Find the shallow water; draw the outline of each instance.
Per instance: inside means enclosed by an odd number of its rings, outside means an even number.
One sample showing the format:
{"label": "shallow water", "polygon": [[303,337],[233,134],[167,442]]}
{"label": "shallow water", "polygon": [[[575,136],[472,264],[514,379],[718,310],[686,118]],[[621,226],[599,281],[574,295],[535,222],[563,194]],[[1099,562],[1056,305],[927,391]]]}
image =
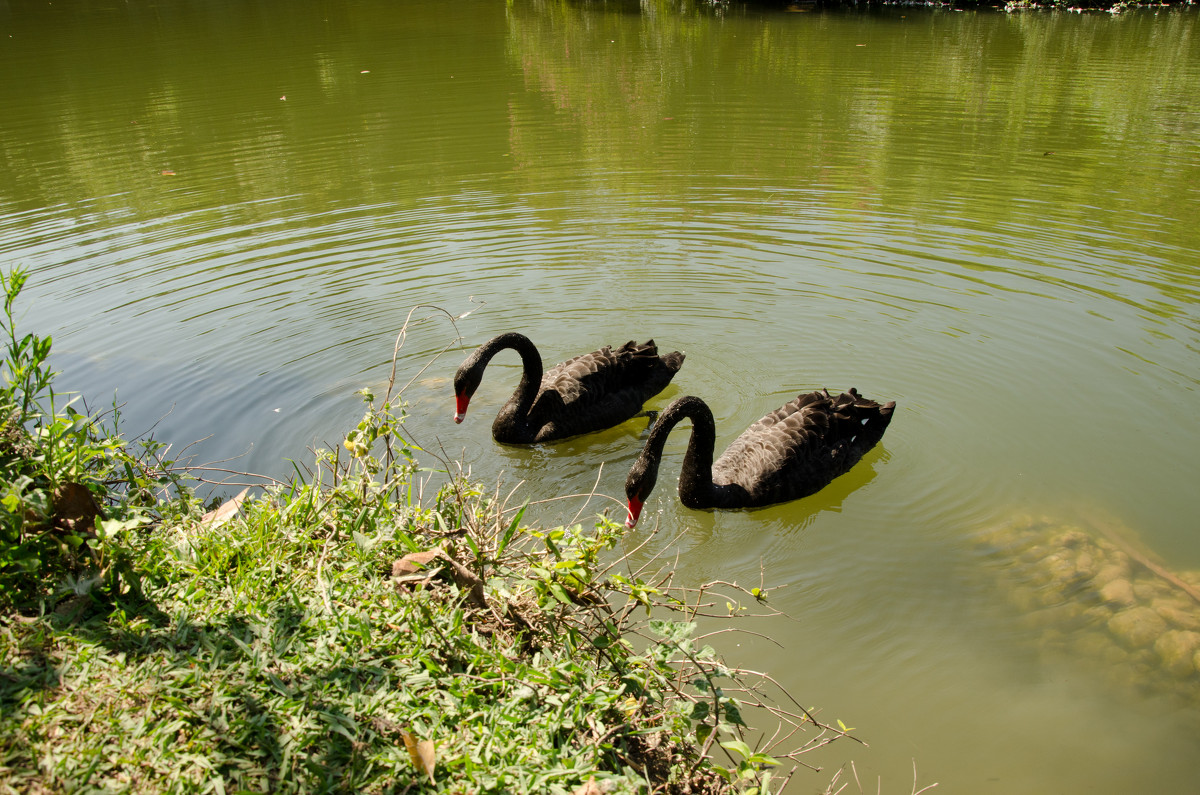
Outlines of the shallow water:
{"label": "shallow water", "polygon": [[[672,487],[685,444],[682,432],[668,443],[663,475],[631,544],[659,531],[639,554],[676,560],[679,581],[764,581],[791,619],[766,621],[726,652],[733,661],[772,673],[808,704],[853,726],[871,747],[836,744],[818,760],[829,768],[854,760],[867,790],[879,776],[887,793],[909,788],[915,759],[919,781],[968,792],[1187,791],[1200,773],[1194,707],[1115,688],[1084,659],[1046,654],[997,588],[974,534],[1016,512],[1045,511],[1072,523],[1093,516],[1131,528],[1174,569],[1200,569],[1200,539],[1195,535],[1200,341],[1200,32],[1195,11],[1101,15],[890,11],[870,14],[664,11],[651,4],[465,3],[294,3],[274,12],[228,2],[0,11],[0,262],[32,268],[21,327],[53,335],[59,388],[83,390],[94,408],[122,400],[126,430],[195,446],[198,462],[241,456],[225,467],[284,476],[359,419],[358,387],[384,388],[397,332],[417,303],[453,312],[466,349],[508,329],[524,330],[551,361],[636,337],[688,354],[681,376],[654,405],[691,392],[713,406],[720,444],[803,389],[852,387],[900,406],[881,447],[816,497],[759,511],[710,514],[681,509]],[[528,500],[592,492],[618,498],[645,421],[538,449],[501,448],[489,440],[490,419],[519,377],[515,354],[494,359],[465,423],[455,426],[449,380],[466,351],[455,348],[419,372],[457,333],[438,316],[412,327],[398,361],[414,437],[464,457],[480,479],[517,484]],[[601,496],[540,504],[529,515],[548,524],[620,505]],[[800,773],[792,789],[821,789],[828,776]]]}

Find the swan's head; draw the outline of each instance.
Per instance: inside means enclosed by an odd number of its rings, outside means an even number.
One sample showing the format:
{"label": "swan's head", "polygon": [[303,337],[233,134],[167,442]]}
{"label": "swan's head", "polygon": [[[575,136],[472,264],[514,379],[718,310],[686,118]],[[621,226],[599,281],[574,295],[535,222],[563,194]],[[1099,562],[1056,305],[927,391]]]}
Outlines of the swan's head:
{"label": "swan's head", "polygon": [[456,401],[456,408],[454,419],[455,423],[461,423],[465,417],[470,400],[482,381],[482,367],[471,367],[468,360],[456,373],[454,379],[454,390]]}
{"label": "swan's head", "polygon": [[637,523],[646,500],[656,484],[658,469],[658,459],[643,452],[635,462],[628,475],[625,488],[628,504],[628,517],[625,523],[627,528],[634,528]]}

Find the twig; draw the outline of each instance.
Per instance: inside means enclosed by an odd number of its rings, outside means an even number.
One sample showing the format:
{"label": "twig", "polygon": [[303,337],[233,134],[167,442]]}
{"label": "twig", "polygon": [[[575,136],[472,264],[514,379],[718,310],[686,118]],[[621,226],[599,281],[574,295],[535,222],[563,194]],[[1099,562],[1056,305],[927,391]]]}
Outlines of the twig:
{"label": "twig", "polygon": [[936,782],[925,787],[919,790],[916,790],[917,772],[915,759],[912,760],[913,766],[913,791],[912,795],[919,795],[938,786]]}
{"label": "twig", "polygon": [[1164,567],[1151,560],[1145,555],[1139,552],[1126,540],[1118,533],[1101,525],[1097,525],[1100,532],[1123,552],[1157,576],[1177,587],[1198,602],[1200,602],[1200,592]]}
{"label": "twig", "polygon": [[[465,317],[472,313],[475,309],[469,310],[459,315],[454,315],[442,308],[435,305],[419,304],[411,308],[396,338],[392,360],[392,367],[384,402],[385,406],[389,404],[391,399],[391,392],[395,382],[398,354],[405,341],[413,313],[422,308],[435,310],[431,314],[416,322],[422,322],[440,313],[446,316],[454,328],[456,337],[427,363],[399,390],[401,394],[447,350],[463,338],[457,327],[456,321]],[[481,307],[485,302],[480,302]]]}
{"label": "twig", "polygon": [[[764,634],[737,627],[729,627],[695,636],[695,640],[700,641],[720,634],[733,633],[758,637],[768,641],[776,646],[784,649],[784,645],[774,638]],[[744,617],[764,617],[756,615]],[[721,617],[714,614],[714,617]]]}
{"label": "twig", "polygon": [[594,497],[602,475],[604,465],[602,461],[598,468],[596,479],[590,492],[577,512],[567,524],[574,525],[580,515],[590,502],[591,498]]}
{"label": "twig", "polygon": [[[247,472],[223,468],[206,466],[190,467],[184,469],[189,473],[198,471],[201,472],[218,472],[250,478],[256,478],[263,481],[268,481],[274,485],[283,487],[288,485],[287,483],[270,476]],[[217,481],[210,481],[197,476],[197,480],[201,482],[217,484]],[[249,485],[253,486],[262,484],[258,483],[245,484],[237,483],[235,485]],[[227,482],[221,481],[220,485],[229,485]]]}

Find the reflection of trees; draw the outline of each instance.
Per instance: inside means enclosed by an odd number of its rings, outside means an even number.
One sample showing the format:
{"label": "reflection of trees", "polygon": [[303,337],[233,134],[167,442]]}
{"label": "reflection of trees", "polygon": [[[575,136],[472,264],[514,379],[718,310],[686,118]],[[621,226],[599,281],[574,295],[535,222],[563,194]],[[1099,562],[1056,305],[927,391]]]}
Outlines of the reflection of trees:
{"label": "reflection of trees", "polygon": [[1078,209],[1080,224],[1120,223],[1128,211],[1177,217],[1186,229],[1200,229],[1194,186],[1200,134],[1197,110],[1195,13],[1100,15],[945,13],[895,9],[874,13],[759,13],[734,4],[716,9],[701,0],[632,0],[616,3],[522,0],[418,5],[340,0],[273,8],[228,0],[164,5],[25,5],[0,10],[12,37],[0,53],[0,201],[22,208],[86,201],[97,207],[152,215],[290,197],[313,205],[410,201],[458,182],[511,175],[524,195],[576,186],[686,198],[737,181],[774,191],[793,191],[840,212],[903,207],[918,215],[953,200],[977,217],[998,218],[1020,206],[1049,202]]}
{"label": "reflection of trees", "polygon": [[85,201],[98,209],[136,210],[149,216],[240,203],[250,212],[253,202],[288,196],[322,210],[334,202],[402,201],[432,182],[478,172],[481,160],[502,169],[505,146],[505,85],[492,67],[502,58],[504,9],[493,4],[448,4],[419,15],[386,0],[250,5],[233,0],[208,0],[202,3],[76,5],[68,13],[51,4],[28,4],[3,20],[13,35],[0,55],[0,108],[0,199],[24,207]]}
{"label": "reflection of trees", "polygon": [[[1180,166],[1196,160],[1200,126],[1190,98],[1197,94],[1193,14],[1098,16],[966,14],[893,10],[868,14],[672,13],[665,2],[643,1],[641,14],[628,6],[551,1],[514,3],[509,17],[510,56],[531,92],[517,97],[510,110],[514,159],[539,168],[524,179],[562,180],[561,168],[589,172],[610,187],[658,169],[658,188],[669,191],[671,175],[691,175],[680,190],[700,175],[735,175],[765,180],[771,187],[820,189],[829,202],[875,201],[919,207],[957,196],[984,203],[983,211],[1001,215],[1017,200],[1051,201],[1094,208],[1098,193],[1147,197],[1140,210],[1200,218],[1189,195],[1195,171]],[[528,122],[533,116],[551,121],[538,127]]]}

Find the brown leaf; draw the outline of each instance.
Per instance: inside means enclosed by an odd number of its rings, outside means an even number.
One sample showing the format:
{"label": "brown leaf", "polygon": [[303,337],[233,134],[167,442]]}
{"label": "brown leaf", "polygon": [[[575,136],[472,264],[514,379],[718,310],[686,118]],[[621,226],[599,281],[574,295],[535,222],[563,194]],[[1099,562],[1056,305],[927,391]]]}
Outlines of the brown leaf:
{"label": "brown leaf", "polygon": [[414,766],[428,775],[431,783],[436,783],[434,776],[434,770],[437,763],[433,740],[419,740],[409,732],[401,730],[402,737]]}
{"label": "brown leaf", "polygon": [[427,585],[439,574],[443,571],[443,567],[437,567],[420,573],[397,575],[392,576],[392,581],[398,588],[405,585],[414,584]]}
{"label": "brown leaf", "polygon": [[200,521],[201,525],[215,528],[225,523],[238,513],[241,505],[245,499],[249,489],[245,488],[238,495],[205,514]]}
{"label": "brown leaf", "polygon": [[95,519],[101,515],[93,495],[86,486],[72,482],[63,482],[54,490],[51,500],[56,519],[66,528],[73,532],[81,533],[94,531],[95,527]]}
{"label": "brown leaf", "polygon": [[392,573],[393,577],[400,577],[406,575],[415,574],[427,569],[429,563],[443,556],[443,551],[439,548],[426,551],[407,554],[393,563]]}
{"label": "brown leaf", "polygon": [[477,606],[486,608],[487,604],[482,580],[441,548],[436,548],[422,552],[411,553],[393,562],[392,575],[394,580],[398,585],[407,582],[423,580],[412,576],[423,572],[431,579],[440,569],[431,572],[428,567],[435,560],[443,561],[448,567],[450,576],[460,588],[468,589],[471,601]]}
{"label": "brown leaf", "polygon": [[605,789],[598,784],[594,778],[589,780],[573,791],[572,795],[604,795]]}

